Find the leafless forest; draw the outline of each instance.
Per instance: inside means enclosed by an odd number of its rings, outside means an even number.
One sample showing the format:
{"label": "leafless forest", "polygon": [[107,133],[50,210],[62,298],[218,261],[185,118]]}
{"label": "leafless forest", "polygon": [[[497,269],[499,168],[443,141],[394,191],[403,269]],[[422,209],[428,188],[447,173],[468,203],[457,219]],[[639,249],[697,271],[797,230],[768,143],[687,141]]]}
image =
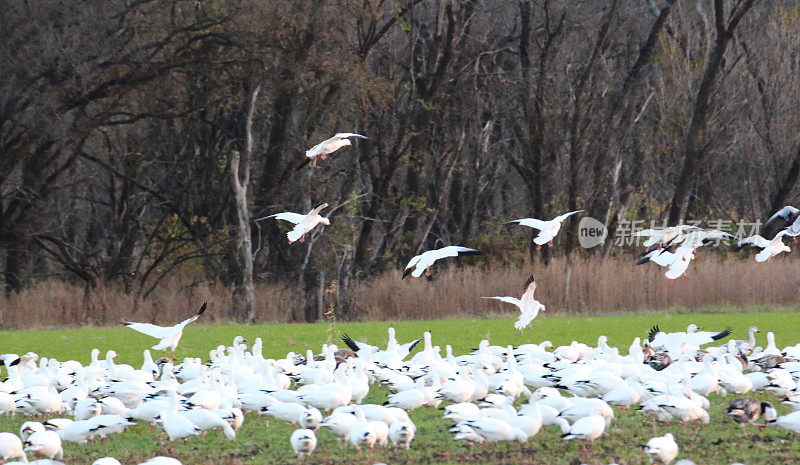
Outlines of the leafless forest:
{"label": "leafless forest", "polygon": [[[577,244],[575,216],[552,248],[536,251],[527,228],[500,226],[503,221],[529,216],[545,219],[579,207],[608,226],[612,238],[621,223],[637,218],[675,224],[688,220],[763,221],[779,207],[796,202],[800,157],[800,7],[793,1],[725,0],[589,0],[359,0],[180,0],[8,1],[0,18],[0,266],[5,293],[0,300],[0,324],[23,326],[35,319],[62,323],[111,321],[122,313],[172,321],[175,308],[210,299],[216,317],[243,320],[315,321],[328,311],[340,318],[433,316],[438,303],[451,311],[501,310],[494,304],[457,300],[515,291],[532,269],[553,282],[540,285],[548,310],[636,308],[674,304],[707,305],[724,302],[786,304],[797,300],[795,255],[756,267],[751,255],[720,250],[708,253],[701,277],[676,291],[652,271],[632,267],[632,249],[611,244],[586,251]],[[441,270],[435,281],[400,281],[398,271],[418,251],[451,244],[482,248],[487,255],[461,261],[462,269]],[[305,212],[326,201],[332,225],[317,229],[301,243],[287,244],[285,222],[255,219],[282,211]],[[370,137],[298,171],[306,149],[338,132],[356,132]]]}

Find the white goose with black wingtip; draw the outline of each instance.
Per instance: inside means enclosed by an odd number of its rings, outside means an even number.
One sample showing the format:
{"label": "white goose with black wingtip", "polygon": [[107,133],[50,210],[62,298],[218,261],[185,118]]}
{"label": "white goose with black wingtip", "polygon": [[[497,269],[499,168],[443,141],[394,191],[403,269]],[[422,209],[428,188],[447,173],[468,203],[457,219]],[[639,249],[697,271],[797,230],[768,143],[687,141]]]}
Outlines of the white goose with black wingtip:
{"label": "white goose with black wingtip", "polygon": [[479,255],[483,253],[482,251],[461,246],[449,246],[438,249],[431,250],[415,256],[410,260],[405,269],[401,279],[403,279],[409,275],[415,278],[419,278],[424,274],[430,277],[430,267],[438,260],[445,258],[466,255]]}
{"label": "white goose with black wingtip", "polygon": [[158,350],[165,350],[169,347],[174,353],[183,334],[184,327],[189,324],[195,321],[204,313],[207,308],[207,303],[204,302],[197,314],[173,326],[165,327],[147,323],[121,322],[126,326],[136,331],[161,340],[160,342],[151,348]]}

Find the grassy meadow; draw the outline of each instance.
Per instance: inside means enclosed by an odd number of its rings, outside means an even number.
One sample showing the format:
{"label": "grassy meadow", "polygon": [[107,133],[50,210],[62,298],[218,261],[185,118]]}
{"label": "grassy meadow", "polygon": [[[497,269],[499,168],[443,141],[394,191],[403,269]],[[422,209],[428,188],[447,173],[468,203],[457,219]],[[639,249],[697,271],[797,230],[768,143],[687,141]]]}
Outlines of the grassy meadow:
{"label": "grassy meadow", "polygon": [[[649,417],[635,412],[616,409],[613,424],[587,453],[579,453],[579,442],[560,440],[560,430],[554,427],[544,430],[523,445],[516,443],[491,444],[472,448],[454,441],[440,410],[425,407],[409,413],[419,429],[411,450],[377,449],[357,454],[353,448],[337,442],[327,431],[320,431],[317,451],[306,463],[345,464],[384,462],[391,464],[439,463],[598,464],[642,464],[650,462],[640,447],[651,437],[672,432],[681,448],[680,457],[690,458],[699,464],[726,464],[738,461],[747,464],[794,463],[800,460],[800,444],[792,434],[777,428],[749,428],[744,438],[739,427],[723,414],[729,400],[711,396],[711,424],[705,427],[657,424]],[[177,355],[207,357],[208,351],[220,344],[230,344],[234,336],[240,335],[252,342],[257,336],[263,339],[265,357],[281,357],[290,351],[318,350],[322,342],[338,340],[343,331],[357,339],[380,345],[386,342],[386,327],[394,325],[400,342],[419,337],[424,330],[432,330],[434,345],[451,344],[456,354],[463,353],[474,347],[484,338],[501,345],[550,340],[557,346],[575,340],[594,344],[598,335],[607,334],[610,344],[625,353],[634,336],[645,336],[650,325],[657,324],[666,330],[683,330],[691,322],[712,330],[732,328],[734,337],[744,338],[747,326],[756,325],[760,327],[759,343],[765,344],[765,331],[774,331],[779,347],[795,343],[800,332],[800,314],[793,312],[762,313],[662,314],[590,317],[539,317],[525,333],[514,330],[510,318],[459,319],[388,322],[241,326],[235,325],[191,326],[186,329]],[[249,414],[234,443],[215,432],[205,437],[173,442],[163,439],[159,432],[148,425],[140,424],[108,439],[105,444],[65,445],[66,463],[84,465],[106,455],[115,456],[125,464],[137,463],[157,454],[177,457],[185,464],[227,464],[231,465],[296,463],[288,439],[294,427],[268,417]],[[0,332],[0,353],[34,351],[43,356],[88,362],[91,349],[114,349],[118,354],[117,363],[141,364],[142,350],[155,343],[152,339],[123,327]],[[0,418],[0,430],[17,432],[25,417]],[[388,391],[374,387],[365,402],[383,403]],[[786,408],[778,405],[779,413],[788,413]],[[768,394],[758,396],[775,401]]]}

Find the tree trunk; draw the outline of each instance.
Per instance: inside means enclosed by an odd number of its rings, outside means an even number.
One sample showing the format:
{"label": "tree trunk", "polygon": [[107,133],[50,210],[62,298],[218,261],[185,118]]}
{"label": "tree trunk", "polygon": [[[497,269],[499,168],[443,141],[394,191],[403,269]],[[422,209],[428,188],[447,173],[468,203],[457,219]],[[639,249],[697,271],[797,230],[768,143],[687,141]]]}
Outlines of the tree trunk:
{"label": "tree trunk", "polygon": [[259,85],[252,93],[246,121],[246,144],[245,153],[243,158],[238,151],[234,151],[231,156],[231,168],[232,184],[234,192],[237,216],[237,227],[236,231],[237,241],[237,255],[240,262],[241,277],[239,282],[237,282],[234,294],[240,298],[244,297],[244,308],[237,312],[249,323],[255,322],[255,299],[254,295],[252,239],[250,223],[251,215],[247,198],[253,147],[252,134],[252,122],[256,100],[260,89]]}
{"label": "tree trunk", "polygon": [[686,205],[687,195],[697,172],[708,152],[708,147],[701,140],[706,128],[712,96],[717,77],[724,64],[724,57],[725,51],[736,27],[745,13],[752,7],[755,0],[746,0],[733,15],[726,27],[724,15],[724,0],[714,0],[716,32],[716,38],[714,46],[708,60],[696,97],[690,126],[684,141],[683,153],[684,157],[683,167],[675,183],[676,187],[669,208],[668,225],[673,226],[684,220]]}

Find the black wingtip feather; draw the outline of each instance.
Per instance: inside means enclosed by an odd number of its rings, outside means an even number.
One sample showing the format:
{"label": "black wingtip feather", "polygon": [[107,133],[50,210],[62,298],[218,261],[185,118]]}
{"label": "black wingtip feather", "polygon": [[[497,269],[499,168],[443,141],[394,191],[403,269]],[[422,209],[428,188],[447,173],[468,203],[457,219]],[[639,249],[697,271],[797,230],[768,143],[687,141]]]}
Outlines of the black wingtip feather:
{"label": "black wingtip feather", "polygon": [[637,261],[636,266],[638,266],[646,263],[650,261],[650,255],[642,257],[640,260]]}
{"label": "black wingtip feather", "polygon": [[523,289],[527,289],[528,286],[535,281],[534,279],[534,275],[531,275],[524,284]]}
{"label": "black wingtip feather", "polygon": [[401,280],[405,279],[405,277],[406,277],[412,272],[413,268],[414,267],[408,267],[404,272],[401,278]]}
{"label": "black wingtip feather", "polygon": [[413,342],[413,343],[409,348],[409,354],[417,346],[422,339],[417,339],[417,340]]}
{"label": "black wingtip feather", "polygon": [[471,250],[469,251],[459,252],[459,255],[482,255],[484,252],[480,250]]}
{"label": "black wingtip feather", "polygon": [[654,325],[650,330],[648,334],[648,341],[653,342],[657,333],[661,331],[660,330],[658,326]]}
{"label": "black wingtip feather", "polygon": [[727,337],[731,334],[731,329],[729,328],[723,331],[712,336],[712,339],[716,341]]}
{"label": "black wingtip feather", "polygon": [[358,352],[360,349],[354,340],[350,338],[346,333],[342,335],[342,340],[349,348],[355,352]]}
{"label": "black wingtip feather", "polygon": [[299,171],[311,162],[312,159],[307,157],[297,166],[296,171]]}
{"label": "black wingtip feather", "polygon": [[207,307],[207,303],[203,303],[203,304],[197,314],[198,316],[203,314]]}

